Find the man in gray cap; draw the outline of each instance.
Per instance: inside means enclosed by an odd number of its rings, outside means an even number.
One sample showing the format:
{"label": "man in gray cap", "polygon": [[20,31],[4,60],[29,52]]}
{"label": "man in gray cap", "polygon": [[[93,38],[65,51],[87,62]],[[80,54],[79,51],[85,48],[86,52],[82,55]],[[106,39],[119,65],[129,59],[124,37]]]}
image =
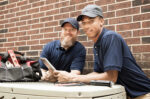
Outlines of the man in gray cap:
{"label": "man in gray cap", "polygon": [[[94,42],[94,49],[93,47],[94,53],[94,72],[86,75],[77,75],[73,77],[72,77],[71,81],[91,82],[89,81],[93,80],[106,80],[114,82],[114,83],[123,85],[125,88],[129,99],[150,99],[150,80],[144,73],[140,67],[136,62],[129,48],[126,43],[121,36],[117,33],[113,31],[105,29],[103,26],[104,22],[104,18],[102,13],[102,9],[99,6],[95,5],[88,5],[82,10],[82,14],[77,17],[77,20],[81,22],[80,23],[84,31],[88,37],[89,38]],[[65,80],[62,75],[64,74],[58,72],[57,76],[59,81],[65,81]]]}
{"label": "man in gray cap", "polygon": [[[40,56],[41,57],[47,58],[50,63],[60,72],[65,74],[67,74],[63,76],[66,78],[67,81],[67,77],[69,77],[72,75],[77,75],[81,74],[82,71],[84,66],[85,62],[86,51],[83,45],[77,41],[77,36],[79,33],[79,25],[75,18],[68,18],[67,19],[66,18],[62,24],[61,23],[62,30],[60,38],[60,40],[57,40],[50,42],[44,46],[43,50]],[[46,66],[45,66],[41,60],[39,60],[42,72],[43,75],[42,80],[53,82],[55,82],[57,81],[57,77],[54,77],[53,73],[50,70],[49,72]]]}

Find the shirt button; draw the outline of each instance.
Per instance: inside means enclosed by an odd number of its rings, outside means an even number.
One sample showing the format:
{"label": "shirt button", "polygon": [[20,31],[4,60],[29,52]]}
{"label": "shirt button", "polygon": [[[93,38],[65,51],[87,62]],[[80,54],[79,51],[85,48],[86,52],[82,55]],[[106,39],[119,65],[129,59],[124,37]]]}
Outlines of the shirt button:
{"label": "shirt button", "polygon": [[96,49],[96,46],[95,47]]}
{"label": "shirt button", "polygon": [[96,55],[98,55],[97,53]]}

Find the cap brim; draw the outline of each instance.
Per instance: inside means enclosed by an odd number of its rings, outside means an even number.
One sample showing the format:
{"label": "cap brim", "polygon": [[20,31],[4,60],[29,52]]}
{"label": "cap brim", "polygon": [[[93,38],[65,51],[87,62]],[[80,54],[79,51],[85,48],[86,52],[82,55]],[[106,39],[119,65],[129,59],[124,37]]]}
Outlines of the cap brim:
{"label": "cap brim", "polygon": [[78,30],[79,29],[75,27],[77,26],[73,26],[75,25],[71,23],[72,22],[66,21],[62,23],[61,27],[63,27],[66,23],[70,23],[72,26]]}
{"label": "cap brim", "polygon": [[90,13],[87,12],[87,13],[79,15],[77,18],[77,21],[81,21],[84,15],[85,16],[92,17],[93,18],[97,16],[98,16],[98,15]]}

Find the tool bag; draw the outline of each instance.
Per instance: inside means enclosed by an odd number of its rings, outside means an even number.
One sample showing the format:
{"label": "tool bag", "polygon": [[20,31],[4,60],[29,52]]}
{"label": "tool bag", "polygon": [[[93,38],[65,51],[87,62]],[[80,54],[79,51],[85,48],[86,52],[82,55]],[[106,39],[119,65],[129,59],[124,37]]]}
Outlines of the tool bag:
{"label": "tool bag", "polygon": [[31,58],[29,58],[25,57],[23,53],[11,50],[7,50],[9,51],[5,53],[0,53],[0,82],[22,82],[35,81],[39,81],[41,78],[42,74],[40,68],[40,66],[38,60],[37,61]]}

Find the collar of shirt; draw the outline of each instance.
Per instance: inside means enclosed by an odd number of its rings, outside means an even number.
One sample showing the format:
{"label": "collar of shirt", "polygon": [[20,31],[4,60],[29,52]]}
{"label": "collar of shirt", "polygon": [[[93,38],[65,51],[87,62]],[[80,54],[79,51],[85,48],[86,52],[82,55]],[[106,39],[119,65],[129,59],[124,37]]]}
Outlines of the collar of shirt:
{"label": "collar of shirt", "polygon": [[67,52],[75,46],[76,42],[75,42],[73,46],[70,47],[66,50],[62,47],[61,46],[60,40],[59,40],[56,46],[56,49],[61,49],[59,50]]}
{"label": "collar of shirt", "polygon": [[104,27],[98,39],[94,45],[94,48],[98,47],[99,45],[100,47],[100,43],[101,39],[103,36],[106,30]]}

